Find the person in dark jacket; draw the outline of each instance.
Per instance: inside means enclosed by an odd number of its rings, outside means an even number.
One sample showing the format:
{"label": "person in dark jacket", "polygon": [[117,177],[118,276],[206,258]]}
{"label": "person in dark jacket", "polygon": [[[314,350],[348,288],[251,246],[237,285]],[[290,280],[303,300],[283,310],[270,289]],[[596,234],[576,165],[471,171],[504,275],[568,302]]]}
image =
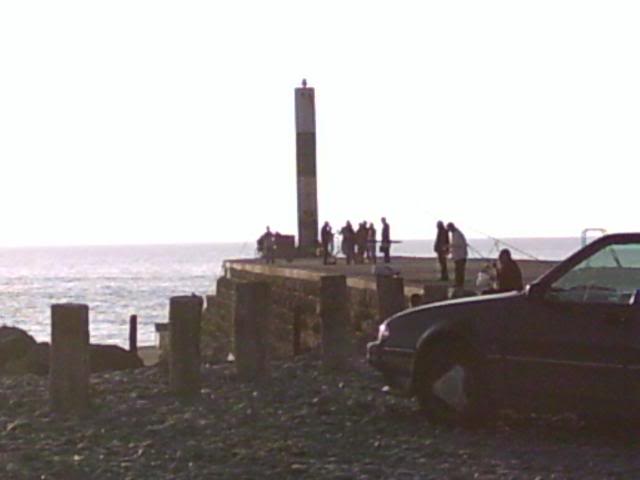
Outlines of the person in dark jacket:
{"label": "person in dark jacket", "polygon": [[377,262],[376,247],[377,242],[376,231],[374,224],[369,222],[368,232],[367,247],[368,257],[369,261],[375,264]]}
{"label": "person in dark jacket", "polygon": [[355,240],[356,250],[355,259],[356,263],[363,263],[365,256],[367,244],[368,230],[365,222],[361,222],[355,234]]}
{"label": "person in dark jacket", "polygon": [[331,255],[333,248],[333,234],[332,229],[329,222],[325,222],[321,230],[321,241],[323,252],[323,264],[328,264],[328,260]]}
{"label": "person in dark jacket", "polygon": [[502,292],[517,290],[523,290],[523,285],[522,274],[520,269],[516,262],[512,259],[510,249],[503,249],[499,252],[497,268],[497,291]]}
{"label": "person in dark jacket", "polygon": [[440,281],[448,281],[447,257],[449,253],[449,237],[447,229],[442,221],[437,221],[437,234],[434,245],[434,251],[436,252],[440,268]]}
{"label": "person in dark jacket", "polygon": [[344,227],[340,231],[342,238],[341,249],[346,258],[346,263],[349,264],[354,260],[355,234],[355,232],[350,221],[347,221]]}
{"label": "person in dark jacket", "polygon": [[383,227],[382,226],[380,251],[384,256],[384,263],[390,263],[390,250],[391,246],[390,231],[390,227],[385,217],[382,217],[381,220]]}

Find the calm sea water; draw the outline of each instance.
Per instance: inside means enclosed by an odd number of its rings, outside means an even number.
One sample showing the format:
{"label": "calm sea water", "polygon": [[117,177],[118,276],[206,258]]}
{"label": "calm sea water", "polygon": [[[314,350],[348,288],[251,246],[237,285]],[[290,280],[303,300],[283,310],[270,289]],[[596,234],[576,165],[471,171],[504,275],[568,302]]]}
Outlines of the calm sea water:
{"label": "calm sea water", "polygon": [[[202,295],[214,292],[216,279],[220,272],[223,259],[254,257],[254,242],[196,245],[83,247],[13,248],[0,249],[0,324],[14,325],[25,329],[40,341],[50,341],[50,304],[61,302],[80,302],[90,305],[91,341],[126,345],[128,341],[128,317],[134,313],[139,316],[139,341],[141,345],[155,343],[154,322],[166,322],[168,315],[168,301],[171,296],[194,293]],[[542,259],[562,259],[581,246],[578,238],[557,238],[553,239],[504,239],[509,245]],[[393,253],[397,255],[432,255],[432,240],[411,240],[394,245]],[[472,256],[496,256],[497,252],[493,240],[470,240]],[[524,258],[523,254],[514,249],[515,258]]]}

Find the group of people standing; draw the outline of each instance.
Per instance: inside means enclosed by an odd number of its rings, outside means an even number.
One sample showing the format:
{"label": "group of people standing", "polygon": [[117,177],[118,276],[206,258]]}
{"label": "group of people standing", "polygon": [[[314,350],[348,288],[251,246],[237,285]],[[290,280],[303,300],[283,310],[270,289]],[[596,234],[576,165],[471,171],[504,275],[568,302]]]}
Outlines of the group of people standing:
{"label": "group of people standing", "polygon": [[[436,238],[434,244],[434,250],[437,256],[440,267],[440,278],[443,282],[449,280],[447,264],[447,257],[450,256],[454,263],[454,285],[461,288],[464,286],[466,265],[468,255],[467,242],[465,235],[451,221],[445,225],[443,221],[438,221]],[[490,265],[489,275],[493,285],[482,293],[491,293],[523,289],[522,271],[512,257],[510,250],[505,248],[499,252],[498,260]]]}
{"label": "group of people standing", "polygon": [[[358,228],[354,229],[350,221],[348,221],[339,231],[342,237],[341,246],[341,251],[345,255],[347,264],[356,263],[363,263],[366,261],[373,263],[377,263],[377,231],[373,223],[365,221],[359,223]],[[334,249],[334,236],[331,225],[326,221],[321,230],[321,242],[323,253],[323,263],[328,264]],[[382,226],[380,244],[380,251],[383,255],[385,264],[390,262],[390,250],[391,246],[390,231],[390,227],[385,217],[381,218]]]}
{"label": "group of people standing", "polygon": [[[449,281],[448,258],[452,259],[454,266],[454,286],[464,288],[468,248],[467,239],[460,229],[452,222],[446,224],[442,221],[437,221],[437,233],[433,248],[437,256],[440,269],[440,281]],[[377,263],[377,250],[378,244],[377,231],[373,222],[362,221],[355,230],[349,220],[339,231],[341,235],[341,251],[346,258],[346,264]],[[490,279],[490,286],[483,289],[483,293],[517,290],[523,289],[523,282],[520,268],[512,258],[509,249],[500,250],[497,261],[486,266],[482,273]],[[330,223],[325,221],[320,233],[324,264],[335,263],[334,234]],[[274,235],[268,226],[265,233],[258,239],[257,249],[268,263],[274,263],[276,238],[279,234]],[[381,217],[381,234],[378,251],[383,255],[384,263],[391,263],[390,253],[391,247],[390,226],[385,217]]]}

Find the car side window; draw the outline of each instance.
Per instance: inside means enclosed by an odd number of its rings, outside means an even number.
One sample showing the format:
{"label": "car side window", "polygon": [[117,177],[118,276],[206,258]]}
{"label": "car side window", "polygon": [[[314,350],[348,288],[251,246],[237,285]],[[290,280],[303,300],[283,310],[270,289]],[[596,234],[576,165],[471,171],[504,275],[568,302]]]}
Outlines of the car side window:
{"label": "car side window", "polygon": [[582,303],[627,304],[637,289],[640,289],[640,243],[630,243],[609,245],[595,253],[576,266],[552,284],[545,297],[549,300],[565,302]]}

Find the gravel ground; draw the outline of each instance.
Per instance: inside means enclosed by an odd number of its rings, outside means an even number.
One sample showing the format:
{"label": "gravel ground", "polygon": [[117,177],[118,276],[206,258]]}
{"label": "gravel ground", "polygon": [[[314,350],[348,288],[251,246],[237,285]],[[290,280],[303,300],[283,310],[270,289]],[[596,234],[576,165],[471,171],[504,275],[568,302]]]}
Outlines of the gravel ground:
{"label": "gravel ground", "polygon": [[232,365],[207,366],[203,368],[204,387],[200,399],[188,403],[176,401],[168,392],[165,377],[157,367],[91,376],[93,411],[85,418],[54,416],[47,411],[47,379],[33,376],[0,376],[0,479],[143,479],[242,478],[399,479],[448,478],[455,479],[640,478],[637,434],[617,428],[604,429],[583,424],[570,417],[502,416],[494,427],[471,431],[429,426],[412,401],[384,394],[380,377],[361,360],[355,360],[348,375],[324,374],[317,359],[312,354],[288,363],[274,363],[272,379],[262,386],[243,384],[236,379]]}

